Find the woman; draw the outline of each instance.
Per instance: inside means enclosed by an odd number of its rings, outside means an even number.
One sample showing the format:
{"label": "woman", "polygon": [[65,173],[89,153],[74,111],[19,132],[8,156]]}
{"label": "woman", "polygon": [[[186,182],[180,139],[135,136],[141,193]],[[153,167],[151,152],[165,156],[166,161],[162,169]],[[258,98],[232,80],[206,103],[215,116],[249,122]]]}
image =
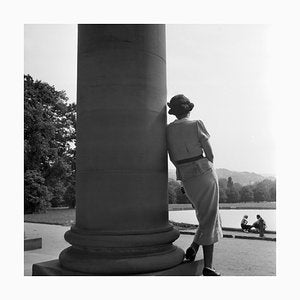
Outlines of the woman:
{"label": "woman", "polygon": [[181,180],[187,196],[195,209],[199,225],[194,238],[193,242],[186,252],[186,259],[193,261],[201,244],[203,248],[204,262],[203,276],[220,276],[220,274],[214,270],[212,265],[214,244],[222,237],[221,223],[219,213],[219,192],[217,176],[213,166],[213,152],[209,140],[210,136],[201,120],[189,120],[190,112],[194,106],[185,95],[180,94],[173,97],[168,104],[170,108],[168,113],[176,116],[177,120],[169,124],[167,128],[167,143],[170,159],[176,168],[177,180]]}

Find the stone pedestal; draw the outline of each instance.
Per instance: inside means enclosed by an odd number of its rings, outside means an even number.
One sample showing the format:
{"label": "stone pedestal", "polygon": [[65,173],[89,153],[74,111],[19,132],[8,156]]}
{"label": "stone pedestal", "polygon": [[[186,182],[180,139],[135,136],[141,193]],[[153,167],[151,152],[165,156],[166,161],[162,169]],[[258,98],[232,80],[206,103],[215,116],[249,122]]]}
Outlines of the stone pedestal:
{"label": "stone pedestal", "polygon": [[76,224],[65,234],[65,238],[72,246],[63,251],[58,258],[63,269],[90,274],[129,274],[146,273],[171,268],[181,263],[184,255],[183,251],[172,244],[180,234],[168,223],[168,215],[166,133],[166,71],[165,48],[165,25],[127,25],[78,25],[78,34],[77,139],[76,168]]}
{"label": "stone pedestal", "polygon": [[[193,262],[189,262],[185,261],[175,267],[164,270],[153,272],[148,273],[128,274],[124,274],[130,276],[199,276],[202,274],[203,266],[203,260],[198,260]],[[88,276],[91,274],[77,272],[68,270],[62,268],[58,260],[54,260],[46,262],[33,265],[33,275],[36,276]],[[115,274],[105,274],[108,275],[117,275]]]}

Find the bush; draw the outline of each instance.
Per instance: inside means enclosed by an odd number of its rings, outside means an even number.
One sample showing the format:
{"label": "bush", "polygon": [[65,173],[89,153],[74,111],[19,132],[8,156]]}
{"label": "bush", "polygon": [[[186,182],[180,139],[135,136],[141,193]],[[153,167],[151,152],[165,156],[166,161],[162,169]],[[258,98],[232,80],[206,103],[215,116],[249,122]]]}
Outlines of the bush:
{"label": "bush", "polygon": [[66,190],[64,195],[64,199],[65,203],[70,207],[68,208],[75,208],[76,203],[75,190],[75,186],[74,184],[70,184]]}
{"label": "bush", "polygon": [[169,179],[168,184],[168,194],[169,204],[186,204],[190,203],[190,202],[185,194],[182,193],[181,186],[179,182],[175,180],[171,179]]}
{"label": "bush", "polygon": [[35,170],[27,170],[24,175],[24,209],[25,213],[41,212],[45,212],[50,205],[51,194],[48,189],[44,184],[45,180],[41,175],[41,173]]}
{"label": "bush", "polygon": [[51,190],[52,197],[50,202],[52,207],[58,207],[65,206],[64,196],[66,189],[66,188],[61,180],[58,180],[56,184],[49,187],[50,192]]}

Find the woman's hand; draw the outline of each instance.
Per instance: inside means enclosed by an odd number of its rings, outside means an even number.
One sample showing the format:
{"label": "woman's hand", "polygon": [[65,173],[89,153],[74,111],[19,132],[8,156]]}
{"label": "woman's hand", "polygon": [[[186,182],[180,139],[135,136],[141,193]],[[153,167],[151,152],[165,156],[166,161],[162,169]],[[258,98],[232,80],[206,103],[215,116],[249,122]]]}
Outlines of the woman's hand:
{"label": "woman's hand", "polygon": [[211,162],[213,163],[214,157],[211,145],[210,144],[209,140],[207,140],[202,143],[202,146],[205,153],[206,158]]}

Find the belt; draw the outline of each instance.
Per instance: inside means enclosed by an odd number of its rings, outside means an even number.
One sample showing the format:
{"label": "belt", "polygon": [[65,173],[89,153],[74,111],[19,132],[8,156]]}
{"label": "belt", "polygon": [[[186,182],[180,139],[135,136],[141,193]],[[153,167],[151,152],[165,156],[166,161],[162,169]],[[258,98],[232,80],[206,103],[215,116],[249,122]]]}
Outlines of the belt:
{"label": "belt", "polygon": [[204,157],[201,153],[201,155],[194,157],[189,158],[177,161],[176,160],[176,164],[181,164],[191,162],[204,158]]}

